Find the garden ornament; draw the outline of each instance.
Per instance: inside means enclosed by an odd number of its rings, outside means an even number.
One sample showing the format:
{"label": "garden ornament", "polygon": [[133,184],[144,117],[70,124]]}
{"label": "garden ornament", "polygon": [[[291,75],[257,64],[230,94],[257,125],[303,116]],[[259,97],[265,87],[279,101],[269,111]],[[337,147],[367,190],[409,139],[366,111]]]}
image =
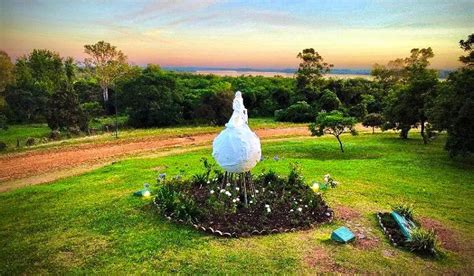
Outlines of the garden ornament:
{"label": "garden ornament", "polygon": [[258,162],[261,158],[261,147],[259,137],[248,127],[248,115],[244,105],[242,95],[240,91],[237,91],[233,103],[233,113],[229,121],[225,126],[225,129],[213,140],[213,156],[216,161],[226,172],[233,173],[242,173],[250,171]]}

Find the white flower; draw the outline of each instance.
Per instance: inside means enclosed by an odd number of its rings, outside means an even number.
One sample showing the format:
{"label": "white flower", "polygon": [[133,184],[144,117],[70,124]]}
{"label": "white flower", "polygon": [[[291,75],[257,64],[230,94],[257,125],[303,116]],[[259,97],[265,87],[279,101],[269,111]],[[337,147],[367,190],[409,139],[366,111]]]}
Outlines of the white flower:
{"label": "white flower", "polygon": [[226,186],[228,187],[232,184],[229,183],[227,183]]}
{"label": "white flower", "polygon": [[236,201],[240,201],[240,198],[236,198]]}
{"label": "white flower", "polygon": [[306,205],[303,206],[306,208],[308,208],[308,206]]}
{"label": "white flower", "polygon": [[300,206],[297,210],[300,212],[302,212],[302,208]]}
{"label": "white flower", "polygon": [[267,208],[267,212],[270,213],[271,211],[271,209],[269,208]]}
{"label": "white flower", "polygon": [[300,202],[302,202],[302,199],[299,199]]}
{"label": "white flower", "polygon": [[236,187],[235,190],[238,191],[241,189],[238,187]]}
{"label": "white flower", "polygon": [[225,194],[230,197],[231,195],[232,194],[228,191],[226,191]]}
{"label": "white flower", "polygon": [[210,181],[208,179],[207,184],[210,184]]}
{"label": "white flower", "polygon": [[259,193],[259,191],[257,190],[255,190],[255,193]]}
{"label": "white flower", "polygon": [[290,208],[290,212],[293,212],[295,210],[291,209]]}
{"label": "white flower", "polygon": [[233,199],[232,202],[234,203],[238,200],[235,199]]}
{"label": "white flower", "polygon": [[213,194],[216,192],[214,190],[210,190],[210,193]]}
{"label": "white flower", "polygon": [[269,184],[271,184],[270,180],[268,183]]}
{"label": "white flower", "polygon": [[271,207],[267,204],[265,204],[265,208],[268,208]]}
{"label": "white flower", "polygon": [[220,192],[221,193],[223,193],[227,191],[225,189],[221,189]]}
{"label": "white flower", "polygon": [[251,204],[254,202],[251,200],[248,202]]}

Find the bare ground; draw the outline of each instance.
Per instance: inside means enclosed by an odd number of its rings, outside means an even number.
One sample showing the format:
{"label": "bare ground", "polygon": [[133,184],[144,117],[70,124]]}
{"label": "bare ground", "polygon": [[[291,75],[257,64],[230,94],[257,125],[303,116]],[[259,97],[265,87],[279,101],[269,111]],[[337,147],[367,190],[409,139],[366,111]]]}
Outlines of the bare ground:
{"label": "bare ground", "polygon": [[[98,144],[86,144],[70,146],[63,148],[46,149],[6,155],[0,157],[0,193],[20,187],[44,183],[68,176],[80,174],[97,168],[107,164],[111,161],[127,156],[154,153],[161,155],[173,154],[193,149],[197,146],[209,145],[216,135],[216,133],[193,135],[183,135],[172,137],[150,137],[134,140],[120,140]],[[308,127],[292,127],[288,128],[256,129],[257,135],[262,139],[290,136],[298,136],[309,135]]]}

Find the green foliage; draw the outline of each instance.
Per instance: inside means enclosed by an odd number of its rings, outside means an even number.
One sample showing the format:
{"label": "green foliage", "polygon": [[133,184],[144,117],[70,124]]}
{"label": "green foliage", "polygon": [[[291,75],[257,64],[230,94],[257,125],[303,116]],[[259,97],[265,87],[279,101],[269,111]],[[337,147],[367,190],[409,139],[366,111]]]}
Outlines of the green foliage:
{"label": "green foliage", "polygon": [[8,118],[4,115],[0,113],[0,130],[8,130],[7,119]]}
{"label": "green foliage", "polygon": [[315,111],[308,103],[304,101],[300,101],[290,106],[286,109],[280,110],[275,111],[275,119],[278,121],[295,122],[293,123],[304,122],[309,122],[315,119]]}
{"label": "green foliage", "polygon": [[341,105],[341,102],[337,96],[338,95],[330,90],[327,89],[323,91],[319,101],[320,110],[324,110],[324,111],[328,112],[339,109]]}
{"label": "green foliage", "polygon": [[2,141],[0,141],[0,152],[3,151],[5,151],[7,148],[8,147],[6,143]]}
{"label": "green foliage", "polygon": [[332,111],[328,113],[326,112],[320,112],[316,118],[315,123],[310,124],[309,129],[311,132],[312,136],[321,136],[325,134],[330,134],[336,137],[339,143],[341,152],[344,152],[343,145],[340,139],[340,136],[342,133],[349,132],[353,135],[357,135],[353,127],[356,122],[355,118],[346,115],[339,111]]}
{"label": "green foliage", "polygon": [[471,33],[466,40],[460,40],[459,44],[460,44],[461,49],[465,51],[468,55],[458,57],[460,58],[458,59],[467,66],[473,68],[474,66],[474,50],[472,46],[473,46],[474,42],[474,33]]}
{"label": "green foliage", "polygon": [[47,120],[48,122],[48,126],[53,130],[57,129],[70,131],[77,132],[76,129],[80,129],[84,131],[88,128],[88,120],[86,115],[83,111],[79,103],[77,95],[71,88],[67,87],[63,87],[57,91],[51,96],[49,101],[48,116]]}
{"label": "green foliage", "polygon": [[326,63],[320,54],[312,48],[308,48],[297,54],[297,58],[301,59],[301,62],[296,73],[296,89],[299,91],[303,91],[313,86],[318,86],[318,82],[322,79],[322,76],[330,71],[330,69],[334,65]]}
{"label": "green foliage", "polygon": [[413,205],[404,203],[403,203],[393,206],[392,210],[397,213],[412,221],[414,221],[414,212]]}
{"label": "green foliage", "polygon": [[174,179],[173,183],[162,181],[161,185],[157,191],[155,201],[161,212],[167,216],[171,216],[176,219],[180,219],[184,221],[190,222],[194,222],[199,218],[201,214],[191,197],[186,196],[186,194],[181,192],[180,185],[189,185],[189,183]]}
{"label": "green foliage", "polygon": [[374,134],[374,128],[376,127],[380,128],[385,122],[384,118],[382,114],[375,113],[371,113],[366,115],[362,123],[363,126],[368,127],[372,127],[372,131]]}
{"label": "green foliage", "polygon": [[177,124],[182,121],[182,107],[178,104],[181,100],[181,96],[176,89],[176,80],[170,75],[160,70],[160,68],[155,66],[148,66],[138,77],[131,80],[124,84],[124,90],[128,92],[122,95],[122,100],[126,107],[126,111],[129,116],[130,124],[135,127],[169,126]]}
{"label": "green foliage", "polygon": [[450,74],[447,80],[438,86],[437,94],[428,110],[428,118],[434,129],[441,131],[447,129],[448,136],[445,147],[449,152],[451,156],[472,154],[474,151],[474,115],[474,88],[474,69],[470,68],[463,68]]}
{"label": "green foliage", "polygon": [[436,255],[438,251],[438,243],[435,232],[431,230],[427,230],[418,227],[412,230],[411,235],[411,240],[407,242],[407,246],[411,251],[423,254],[430,255]]}

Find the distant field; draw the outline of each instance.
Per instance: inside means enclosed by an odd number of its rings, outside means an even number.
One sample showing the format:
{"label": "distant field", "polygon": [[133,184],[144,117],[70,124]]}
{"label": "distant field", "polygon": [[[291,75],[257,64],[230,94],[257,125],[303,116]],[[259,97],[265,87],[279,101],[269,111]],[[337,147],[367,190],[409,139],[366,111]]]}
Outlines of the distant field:
{"label": "distant field", "polygon": [[[324,174],[329,173],[342,184],[324,195],[329,205],[335,209],[337,221],[307,231],[237,239],[225,239],[207,235],[187,226],[175,224],[159,216],[151,204],[151,199],[133,198],[132,193],[142,187],[144,182],[153,183],[160,172],[171,177],[184,170],[186,178],[201,170],[200,157],[211,158],[209,149],[164,157],[145,157],[123,160],[80,176],[63,179],[49,184],[27,187],[0,194],[0,241],[0,274],[129,274],[161,272],[191,274],[240,274],[281,273],[312,274],[320,272],[353,273],[379,273],[402,272],[406,274],[473,274],[474,252],[473,234],[474,216],[474,162],[450,159],[443,149],[444,134],[431,144],[423,145],[420,138],[400,140],[395,133],[374,134],[364,133],[358,136],[343,135],[342,139],[346,147],[346,153],[340,153],[336,140],[332,137],[289,139],[262,143],[264,159],[254,170],[254,174],[268,168],[286,175],[290,163],[298,162],[307,181],[321,180]],[[444,255],[438,260],[423,258],[392,246],[383,235],[376,221],[375,212],[390,210],[391,206],[400,202],[414,203],[415,217],[436,228],[442,240]],[[329,240],[330,232],[341,225],[365,232],[367,241],[346,245],[337,245]],[[279,155],[280,161],[273,161],[273,155]]]}

